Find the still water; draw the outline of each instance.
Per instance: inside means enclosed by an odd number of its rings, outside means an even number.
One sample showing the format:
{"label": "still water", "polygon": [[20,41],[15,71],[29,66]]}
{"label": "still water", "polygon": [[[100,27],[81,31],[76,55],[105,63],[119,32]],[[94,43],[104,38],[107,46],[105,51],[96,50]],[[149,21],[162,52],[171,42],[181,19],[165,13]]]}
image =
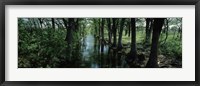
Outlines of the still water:
{"label": "still water", "polygon": [[125,55],[124,55],[109,47],[110,46],[98,40],[98,38],[96,38],[91,34],[89,34],[85,36],[82,40],[80,54],[82,54],[78,56],[80,56],[80,60],[78,65],[76,64],[77,66],[75,67],[84,68],[124,68],[129,66],[126,63],[125,59]]}

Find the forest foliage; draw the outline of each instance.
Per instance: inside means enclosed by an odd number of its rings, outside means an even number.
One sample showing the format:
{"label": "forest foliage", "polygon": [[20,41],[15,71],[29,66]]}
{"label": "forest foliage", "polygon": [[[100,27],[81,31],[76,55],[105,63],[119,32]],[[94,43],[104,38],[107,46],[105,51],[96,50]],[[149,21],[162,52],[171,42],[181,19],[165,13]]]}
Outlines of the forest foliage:
{"label": "forest foliage", "polygon": [[182,68],[182,18],[18,18],[18,67],[21,68],[96,68],[94,67],[101,68],[159,68]]}

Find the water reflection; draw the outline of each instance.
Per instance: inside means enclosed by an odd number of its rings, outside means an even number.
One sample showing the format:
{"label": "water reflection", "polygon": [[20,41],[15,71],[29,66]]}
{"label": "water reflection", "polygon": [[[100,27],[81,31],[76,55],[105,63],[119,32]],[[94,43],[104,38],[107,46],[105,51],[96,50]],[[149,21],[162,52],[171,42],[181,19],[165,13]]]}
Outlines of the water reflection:
{"label": "water reflection", "polygon": [[123,68],[128,67],[125,60],[125,55],[120,52],[119,52],[115,49],[113,49],[103,41],[99,40],[99,38],[95,38],[92,34],[88,34],[86,37],[82,38],[82,42],[80,47],[81,47],[80,53],[74,53],[77,54],[82,54],[80,55],[75,55],[81,57],[81,61],[79,63],[81,64],[76,64],[77,66],[75,67],[84,68]]}

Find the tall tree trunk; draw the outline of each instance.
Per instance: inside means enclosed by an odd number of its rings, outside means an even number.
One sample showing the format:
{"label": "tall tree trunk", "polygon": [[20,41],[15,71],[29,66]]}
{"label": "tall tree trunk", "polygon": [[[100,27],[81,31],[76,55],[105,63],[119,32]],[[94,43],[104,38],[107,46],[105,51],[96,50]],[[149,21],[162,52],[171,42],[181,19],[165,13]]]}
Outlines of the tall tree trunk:
{"label": "tall tree trunk", "polygon": [[122,48],[122,35],[124,26],[125,18],[122,18],[122,19],[120,23],[120,29],[118,39],[118,50],[121,50]]}
{"label": "tall tree trunk", "polygon": [[105,51],[104,50],[104,41],[105,43],[104,38],[104,19],[102,17],[101,28],[101,37],[102,35],[101,44],[101,52]]}
{"label": "tall tree trunk", "polygon": [[[145,44],[147,45],[151,44],[150,43],[151,32],[152,22],[150,18],[146,18],[146,35]],[[151,26],[150,27],[150,25],[151,25]]]}
{"label": "tall tree trunk", "polygon": [[107,24],[108,28],[108,32],[109,40],[109,45],[111,42],[112,37],[112,33],[111,29],[112,31],[111,22],[110,18],[107,18],[107,22],[108,26]]}
{"label": "tall tree trunk", "polygon": [[151,51],[149,59],[147,64],[146,67],[151,68],[155,68],[159,67],[158,64],[157,57],[158,45],[159,45],[158,42],[159,44],[158,40],[159,42],[160,33],[162,29],[163,23],[164,25],[164,20],[166,19],[163,18],[156,18],[154,19],[153,32],[153,36],[152,40]]}
{"label": "tall tree trunk", "polygon": [[69,55],[68,56],[68,60],[71,61],[72,57],[71,59],[72,55],[72,46],[71,46],[73,38],[72,33],[73,35],[73,30],[75,29],[75,25],[74,18],[68,18],[68,23],[63,17],[63,21],[65,26],[67,30],[66,39],[65,39],[67,42],[67,46],[66,51]]}
{"label": "tall tree trunk", "polygon": [[[131,33],[131,25],[129,24],[127,24],[128,26],[127,25],[128,29],[128,37],[130,37]],[[129,19],[129,21],[130,21],[130,20]]]}
{"label": "tall tree trunk", "polygon": [[182,39],[182,23],[181,26],[179,34],[180,34],[179,40],[180,39]]}
{"label": "tall tree trunk", "polygon": [[102,42],[104,42],[104,19],[102,17],[101,26],[101,32]]}
{"label": "tall tree trunk", "polygon": [[180,40],[181,38],[182,31],[180,26],[178,26],[178,30],[177,39],[179,38]]}
{"label": "tall tree trunk", "polygon": [[165,19],[166,21],[165,28],[165,32],[166,36],[165,37],[163,45],[164,44],[165,44],[168,37],[168,28],[169,30],[168,21],[169,20]]}
{"label": "tall tree trunk", "polygon": [[114,18],[112,19],[113,21],[112,29],[113,33],[113,38],[114,36],[113,41],[113,47],[116,47],[116,38],[117,40],[116,35],[117,32],[116,28],[117,30],[116,25],[116,20],[118,19]]}
{"label": "tall tree trunk", "polygon": [[43,22],[41,18],[38,18],[38,19],[40,23],[40,28],[43,28],[42,24]]}
{"label": "tall tree trunk", "polygon": [[54,18],[51,18],[52,24],[52,28],[55,29],[55,22]]}
{"label": "tall tree trunk", "polygon": [[98,21],[99,25],[98,24],[99,28],[98,26],[99,29],[99,39],[101,36],[101,19],[99,17],[99,23]]}
{"label": "tall tree trunk", "polygon": [[131,46],[130,57],[129,57],[131,60],[132,61],[136,60],[137,56],[136,42],[136,29],[135,18],[131,18]]}
{"label": "tall tree trunk", "polygon": [[97,22],[95,18],[93,18],[94,25],[93,23],[94,27],[95,30],[94,31],[94,36],[96,37],[98,33]]}
{"label": "tall tree trunk", "polygon": [[77,18],[75,23],[75,27],[74,30],[77,31],[79,30],[79,19]]}
{"label": "tall tree trunk", "polygon": [[175,39],[176,31],[175,27],[174,29],[173,32],[174,30],[173,37],[172,39]]}
{"label": "tall tree trunk", "polygon": [[74,18],[69,18],[69,23],[68,21],[69,25],[68,23],[69,27],[67,30],[67,38],[68,44],[72,44],[71,43],[73,39],[72,35],[72,31],[75,29],[74,22]]}
{"label": "tall tree trunk", "polygon": [[72,32],[75,27],[74,24],[74,18],[70,18],[69,17],[68,22],[64,19],[63,20],[65,26],[67,30],[67,32],[66,39],[65,39],[67,42],[68,46],[70,46],[73,39]]}

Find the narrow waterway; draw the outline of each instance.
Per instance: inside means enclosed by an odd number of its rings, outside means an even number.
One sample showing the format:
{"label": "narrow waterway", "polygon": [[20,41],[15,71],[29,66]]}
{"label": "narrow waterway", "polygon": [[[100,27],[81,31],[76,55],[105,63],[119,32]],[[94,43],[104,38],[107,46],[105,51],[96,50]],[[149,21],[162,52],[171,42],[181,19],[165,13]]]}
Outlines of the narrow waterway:
{"label": "narrow waterway", "polygon": [[82,43],[83,41],[82,45],[81,50],[82,48],[81,52],[82,56],[80,67],[87,68],[115,68],[128,67],[125,61],[125,56],[122,56],[124,55],[118,53],[118,52],[113,50],[107,45],[97,38],[95,38],[92,34],[88,34],[81,40],[83,40]]}

